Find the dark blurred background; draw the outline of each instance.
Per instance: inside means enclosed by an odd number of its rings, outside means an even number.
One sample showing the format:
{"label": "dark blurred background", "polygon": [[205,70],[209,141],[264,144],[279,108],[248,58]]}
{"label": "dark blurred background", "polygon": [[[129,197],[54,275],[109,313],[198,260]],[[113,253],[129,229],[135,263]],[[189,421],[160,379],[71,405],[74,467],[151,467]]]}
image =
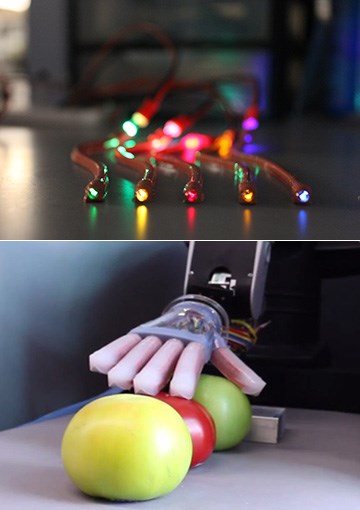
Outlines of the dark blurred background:
{"label": "dark blurred background", "polygon": [[[145,21],[157,24],[169,34],[179,51],[180,58],[177,73],[178,78],[210,78],[237,72],[250,73],[259,79],[261,90],[261,108],[263,117],[280,118],[292,114],[299,115],[310,112],[331,115],[357,115],[360,110],[360,2],[356,0],[175,0],[170,2],[139,0],[32,0],[0,1],[0,69],[13,83],[10,110],[23,110],[31,106],[65,105],[70,88],[78,82],[85,65],[99,48],[112,34],[120,32],[130,25]],[[166,54],[156,41],[135,31],[116,46],[95,78],[98,85],[114,81],[135,79],[143,74],[153,78],[159,77],[167,63]],[[246,103],[248,91],[245,87],[230,83],[224,86],[224,92],[235,108],[241,110]],[[121,96],[116,98],[117,105],[124,100],[124,109],[149,90],[144,82],[125,90]],[[111,97],[105,103],[114,105]]]}

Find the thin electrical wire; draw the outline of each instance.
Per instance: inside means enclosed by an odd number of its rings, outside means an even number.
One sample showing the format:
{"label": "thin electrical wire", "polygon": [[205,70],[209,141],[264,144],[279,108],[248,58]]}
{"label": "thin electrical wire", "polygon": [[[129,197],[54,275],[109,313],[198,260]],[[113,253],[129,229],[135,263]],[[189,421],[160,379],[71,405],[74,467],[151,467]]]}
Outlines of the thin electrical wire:
{"label": "thin electrical wire", "polygon": [[[101,91],[103,92],[111,90],[113,95],[117,86],[124,89],[126,81],[116,84],[114,83],[103,88],[99,88],[96,95],[96,89],[92,89],[91,85],[95,80],[100,68],[103,66],[106,59],[116,47],[132,38],[144,35],[149,35],[155,39],[169,55],[169,65],[167,70],[161,78],[157,80],[156,85],[149,95],[156,95],[164,87],[168,87],[169,82],[175,74],[179,60],[178,51],[172,40],[165,31],[158,26],[148,22],[144,22],[131,25],[109,37],[100,47],[95,53],[84,69],[79,81],[73,88],[70,94],[68,102],[71,104],[83,103],[87,96],[101,98]],[[131,90],[130,83],[127,90]]]}

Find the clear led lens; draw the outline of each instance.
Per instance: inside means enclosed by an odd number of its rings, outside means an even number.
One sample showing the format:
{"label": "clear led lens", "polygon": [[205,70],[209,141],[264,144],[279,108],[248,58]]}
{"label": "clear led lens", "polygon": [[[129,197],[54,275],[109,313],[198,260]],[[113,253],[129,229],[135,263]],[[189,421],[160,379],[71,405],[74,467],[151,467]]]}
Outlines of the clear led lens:
{"label": "clear led lens", "polygon": [[310,199],[310,193],[306,190],[302,190],[298,192],[297,195],[298,198],[301,203],[307,203]]}
{"label": "clear led lens", "polygon": [[198,199],[198,194],[196,190],[190,190],[186,192],[186,198],[188,202],[193,203],[197,201]]}
{"label": "clear led lens", "polygon": [[175,138],[179,137],[182,133],[182,130],[180,126],[175,121],[171,120],[164,125],[163,131],[166,136],[171,136],[169,137]]}
{"label": "clear led lens", "polygon": [[149,196],[149,192],[144,188],[139,188],[136,192],[136,198],[138,201],[143,203],[144,202],[148,200]]}
{"label": "clear led lens", "polygon": [[88,195],[89,199],[93,200],[97,198],[99,194],[99,193],[95,188],[91,187],[88,191]]}
{"label": "clear led lens", "polygon": [[249,189],[247,189],[242,192],[242,197],[243,201],[247,203],[251,203],[253,201],[254,197],[254,192]]}

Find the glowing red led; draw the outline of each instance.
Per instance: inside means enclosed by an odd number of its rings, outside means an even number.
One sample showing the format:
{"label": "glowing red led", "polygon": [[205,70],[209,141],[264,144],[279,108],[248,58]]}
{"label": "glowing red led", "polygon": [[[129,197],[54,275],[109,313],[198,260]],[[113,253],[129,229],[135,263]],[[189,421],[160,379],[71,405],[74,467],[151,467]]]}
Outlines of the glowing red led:
{"label": "glowing red led", "polygon": [[164,134],[173,138],[178,138],[194,123],[194,119],[192,115],[180,115],[175,118],[168,120],[165,124],[163,130]]}
{"label": "glowing red led", "polygon": [[186,193],[186,198],[188,202],[193,203],[198,201],[199,196],[197,191],[195,190],[188,190]]}
{"label": "glowing red led", "polygon": [[164,126],[163,131],[166,136],[169,136],[173,138],[178,138],[182,133],[182,129],[180,125],[175,121],[173,120],[169,120]]}

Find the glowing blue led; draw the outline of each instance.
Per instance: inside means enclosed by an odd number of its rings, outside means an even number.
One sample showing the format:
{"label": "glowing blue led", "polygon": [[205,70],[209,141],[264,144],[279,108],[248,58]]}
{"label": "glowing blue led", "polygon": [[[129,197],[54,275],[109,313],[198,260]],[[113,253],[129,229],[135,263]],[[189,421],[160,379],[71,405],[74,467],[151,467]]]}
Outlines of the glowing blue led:
{"label": "glowing blue led", "polygon": [[297,195],[301,203],[307,203],[309,201],[310,197],[310,195],[308,191],[306,190],[302,190],[298,192]]}

